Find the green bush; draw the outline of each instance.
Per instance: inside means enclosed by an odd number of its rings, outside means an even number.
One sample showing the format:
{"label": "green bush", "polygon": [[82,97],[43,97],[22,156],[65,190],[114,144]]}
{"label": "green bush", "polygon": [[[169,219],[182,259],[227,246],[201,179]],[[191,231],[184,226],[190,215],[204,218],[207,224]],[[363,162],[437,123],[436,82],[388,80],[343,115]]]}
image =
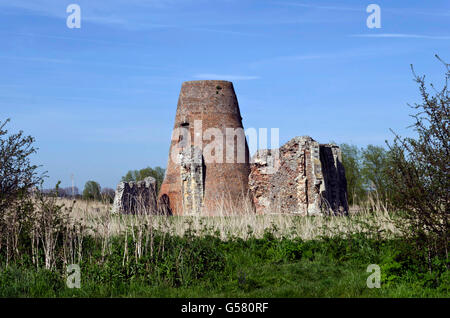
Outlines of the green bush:
{"label": "green bush", "polygon": [[101,195],[101,189],[100,184],[94,181],[87,181],[84,188],[83,193],[83,199],[88,200],[101,200],[102,196]]}
{"label": "green bush", "polygon": [[415,133],[415,137],[402,138],[396,134],[394,142],[390,146],[390,153],[391,159],[387,172],[392,181],[393,193],[393,204],[401,217],[397,225],[403,232],[405,237],[410,239],[410,244],[414,244],[416,249],[425,252],[423,256],[427,262],[430,274],[436,270],[432,260],[436,257],[448,259],[450,225],[450,179],[449,174],[450,150],[450,132],[449,128],[450,114],[450,96],[447,84],[450,80],[450,64],[443,63],[445,68],[444,83],[443,89],[437,90],[432,84],[430,91],[425,81],[425,76],[417,76],[413,70],[414,78],[418,85],[422,100],[421,103],[410,106],[416,112],[410,116],[415,120],[411,127]]}

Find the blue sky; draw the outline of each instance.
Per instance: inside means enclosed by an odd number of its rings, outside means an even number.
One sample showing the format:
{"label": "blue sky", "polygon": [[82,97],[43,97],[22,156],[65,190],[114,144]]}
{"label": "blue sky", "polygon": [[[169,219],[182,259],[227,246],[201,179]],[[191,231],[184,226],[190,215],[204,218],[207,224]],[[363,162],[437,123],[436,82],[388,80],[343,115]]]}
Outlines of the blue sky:
{"label": "blue sky", "polygon": [[[411,123],[407,104],[420,101],[417,86],[412,79],[410,65],[437,85],[442,84],[443,68],[433,56],[437,53],[445,60],[450,61],[450,2],[441,0],[338,1],[192,0],[95,0],[0,0],[0,119],[11,118],[10,131],[22,130],[36,138],[39,151],[33,159],[48,171],[47,187],[51,187],[60,179],[64,187],[70,185],[70,174],[75,174],[75,183],[81,190],[87,180],[96,180],[104,187],[114,187],[127,170],[159,165],[166,167],[170,139],[179,91],[183,81],[201,79],[221,79],[233,81],[239,101],[245,128],[280,128],[280,144],[296,136],[309,135],[320,142],[352,143],[362,147],[368,144],[383,145],[385,139],[392,140],[391,128],[403,134],[409,134],[405,127]],[[68,29],[66,8],[71,2],[81,6],[81,29]],[[381,8],[381,29],[368,29],[366,6],[376,2]]]}

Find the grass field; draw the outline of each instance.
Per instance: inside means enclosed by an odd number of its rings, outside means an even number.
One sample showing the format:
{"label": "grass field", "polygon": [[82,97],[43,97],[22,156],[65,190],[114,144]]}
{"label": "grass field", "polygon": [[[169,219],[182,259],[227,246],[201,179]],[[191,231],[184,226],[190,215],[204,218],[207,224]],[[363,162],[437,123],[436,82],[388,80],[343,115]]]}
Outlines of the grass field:
{"label": "grass field", "polygon": [[[358,238],[352,240],[316,241],[303,242],[294,240],[285,240],[271,239],[269,236],[263,239],[241,240],[222,242],[210,237],[197,238],[189,243],[189,239],[174,241],[166,237],[166,249],[164,257],[143,257],[136,263],[132,254],[122,267],[123,250],[118,246],[113,248],[114,252],[102,261],[100,246],[85,254],[86,259],[81,262],[81,289],[70,289],[66,287],[64,273],[42,269],[38,270],[26,265],[3,269],[0,274],[0,296],[5,297],[450,297],[450,277],[444,272],[435,277],[427,275],[426,271],[415,264],[409,264],[404,256],[397,253],[400,242],[392,241],[379,242]],[[382,276],[381,288],[367,288],[366,281],[369,275],[366,271],[367,266],[372,263],[380,264]]]}
{"label": "grass field", "polygon": [[[260,215],[246,214],[210,217],[178,217],[111,215],[109,205],[85,201],[57,201],[69,206],[70,222],[78,224],[63,231],[51,242],[51,235],[41,235],[41,247],[25,246],[19,257],[5,266],[6,261],[3,255],[0,270],[0,297],[450,297],[450,277],[444,260],[435,260],[435,267],[431,274],[420,258],[422,252],[411,247],[395,228],[391,213],[373,203],[354,209],[349,217],[304,217],[292,215]],[[66,268],[67,264],[79,264],[81,271],[81,289],[71,289],[66,286]],[[381,288],[368,288],[366,282],[370,274],[366,271],[369,264],[377,264],[381,271]],[[54,248],[49,252],[48,245]]]}

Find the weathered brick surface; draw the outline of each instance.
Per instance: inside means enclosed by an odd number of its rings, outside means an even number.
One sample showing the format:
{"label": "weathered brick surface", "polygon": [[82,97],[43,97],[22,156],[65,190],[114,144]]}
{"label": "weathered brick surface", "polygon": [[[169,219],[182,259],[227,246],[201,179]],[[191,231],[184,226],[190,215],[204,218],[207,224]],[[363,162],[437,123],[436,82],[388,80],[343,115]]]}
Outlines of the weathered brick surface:
{"label": "weathered brick surface", "polygon": [[297,213],[301,215],[319,215],[328,213],[337,214],[345,214],[348,210],[346,195],[346,188],[345,173],[342,166],[339,147],[332,145],[321,145],[308,136],[294,138],[278,149],[272,150],[259,150],[252,159],[251,170],[249,177],[249,187],[257,213],[263,214],[270,213]]}
{"label": "weathered brick surface", "polygon": [[[348,212],[345,172],[342,165],[340,149],[335,145],[321,145],[310,137],[296,137],[277,150],[259,150],[253,159],[250,168],[248,148],[244,137],[245,151],[238,162],[237,137],[229,140],[225,139],[227,129],[243,129],[242,120],[237,100],[232,83],[225,81],[191,81],[182,84],[175,119],[174,132],[180,128],[187,129],[191,143],[180,148],[183,137],[173,138],[170,147],[166,175],[159,194],[158,207],[163,213],[205,215],[221,207],[226,209],[240,207],[243,197],[250,191],[256,211],[260,213],[297,213],[303,215],[344,214]],[[217,128],[222,134],[224,139],[220,142],[224,144],[221,162],[212,162],[205,160],[209,142],[203,139],[206,129]],[[234,146],[233,163],[227,163],[227,151]],[[197,131],[201,131],[200,144],[194,143]],[[196,121],[201,121],[201,127],[196,127]],[[174,162],[172,154],[180,160]]]}
{"label": "weathered brick surface", "polygon": [[[243,195],[248,191],[249,159],[248,148],[245,140],[244,160],[240,163],[237,162],[237,146],[234,147],[234,156],[236,160],[232,163],[226,163],[226,154],[227,148],[231,149],[229,143],[225,143],[226,128],[243,128],[239,107],[232,83],[227,81],[191,81],[182,83],[175,119],[174,130],[181,127],[188,128],[190,133],[191,141],[194,144],[194,123],[197,119],[202,121],[201,130],[203,134],[207,128],[217,128],[222,132],[224,139],[223,159],[221,163],[203,160],[202,171],[203,186],[202,213],[214,212],[222,202],[231,207],[241,204]],[[164,198],[168,203],[173,214],[185,214],[198,213],[198,199],[187,199],[184,195],[191,189],[185,187],[189,184],[194,185],[191,181],[182,183],[182,177],[187,175],[179,163],[174,162],[171,158],[172,151],[183,153],[183,149],[178,149],[178,140],[172,140],[170,147],[166,175],[160,191],[159,198]],[[210,141],[203,141],[199,148],[203,152]]]}
{"label": "weathered brick surface", "polygon": [[151,177],[146,177],[143,181],[133,182],[120,182],[117,187],[113,205],[113,213],[138,214],[158,214],[156,194],[156,180]]}

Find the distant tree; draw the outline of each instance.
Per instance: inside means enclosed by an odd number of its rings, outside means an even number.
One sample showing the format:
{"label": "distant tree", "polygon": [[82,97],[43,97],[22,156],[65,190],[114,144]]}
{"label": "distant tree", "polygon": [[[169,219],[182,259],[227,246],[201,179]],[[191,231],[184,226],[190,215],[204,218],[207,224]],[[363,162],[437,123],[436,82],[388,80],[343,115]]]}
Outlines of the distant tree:
{"label": "distant tree", "polygon": [[92,200],[101,200],[101,189],[100,184],[94,181],[89,181],[87,182],[86,183],[83,192],[83,199]]}
{"label": "distant tree", "polygon": [[154,168],[149,167],[138,170],[131,170],[127,172],[125,176],[122,177],[122,181],[128,182],[133,181],[139,181],[143,180],[147,177],[151,177],[155,178],[157,186],[157,190],[158,192],[160,188],[164,178],[165,170],[159,166]]}
{"label": "distant tree", "polygon": [[57,193],[57,196],[62,198],[67,196],[66,190],[63,188],[59,188],[59,187],[55,189],[54,188],[56,195]]}
{"label": "distant tree", "polygon": [[156,178],[155,176],[158,185],[158,189],[159,189],[164,179],[165,173],[165,169],[162,168],[158,166],[154,168],[155,174],[156,172]]}
{"label": "distant tree", "polygon": [[138,171],[138,176],[136,180],[137,181],[143,180],[148,177],[154,177],[154,179],[156,174],[155,172],[152,168],[148,167],[146,168],[144,168]]}
{"label": "distant tree", "polygon": [[127,182],[136,181],[139,179],[139,171],[137,170],[130,170],[122,177],[121,181]]}
{"label": "distant tree", "polygon": [[68,191],[69,188],[59,188],[60,180],[57,185],[53,188],[47,188],[40,190],[41,193],[46,196],[59,197],[61,198],[70,197],[71,191],[71,189],[69,193]]}
{"label": "distant tree", "polygon": [[392,160],[388,172],[394,186],[393,197],[393,203],[403,217],[399,223],[399,227],[404,230],[405,236],[410,238],[418,251],[424,251],[428,261],[429,271],[432,272],[433,266],[437,266],[433,259],[436,256],[447,259],[446,265],[449,269],[448,257],[450,226],[450,137],[449,125],[450,117],[450,94],[447,86],[450,79],[450,65],[442,61],[446,69],[443,89],[438,90],[431,84],[432,94],[430,94],[425,81],[425,76],[417,76],[411,65],[415,81],[418,85],[422,100],[420,104],[409,105],[416,112],[411,116],[414,120],[412,127],[416,134],[416,138],[403,138],[396,134],[394,142],[388,145],[391,151]]}
{"label": "distant tree", "polygon": [[107,188],[103,188],[101,191],[102,200],[107,202],[112,203],[114,199],[115,194],[115,190],[111,188],[105,187]]}
{"label": "distant tree", "polygon": [[63,188],[64,192],[66,197],[70,197],[74,196],[75,197],[79,194],[79,190],[78,187],[74,186],[72,190],[72,187],[67,187]]}
{"label": "distant tree", "polygon": [[347,181],[347,185],[348,199],[350,205],[356,203],[364,198],[366,192],[364,188],[364,184],[363,177],[361,171],[361,153],[357,146],[344,143],[340,145],[340,147],[342,154],[342,163],[344,167]]}
{"label": "distant tree", "polygon": [[35,139],[30,136],[24,136],[23,131],[13,134],[7,135],[8,131],[4,128],[10,119],[4,121],[0,121],[0,215],[7,208],[11,206],[19,199],[27,196],[31,189],[40,184],[45,176],[43,174],[39,175],[37,171],[38,166],[31,164],[30,156],[37,151],[33,146]]}
{"label": "distant tree", "polygon": [[387,172],[390,163],[389,156],[389,152],[384,148],[379,146],[369,145],[365,148],[361,149],[362,160],[361,165],[361,176],[364,184],[364,188],[369,191],[376,191],[382,201],[386,203],[389,199],[392,191],[390,178]]}

